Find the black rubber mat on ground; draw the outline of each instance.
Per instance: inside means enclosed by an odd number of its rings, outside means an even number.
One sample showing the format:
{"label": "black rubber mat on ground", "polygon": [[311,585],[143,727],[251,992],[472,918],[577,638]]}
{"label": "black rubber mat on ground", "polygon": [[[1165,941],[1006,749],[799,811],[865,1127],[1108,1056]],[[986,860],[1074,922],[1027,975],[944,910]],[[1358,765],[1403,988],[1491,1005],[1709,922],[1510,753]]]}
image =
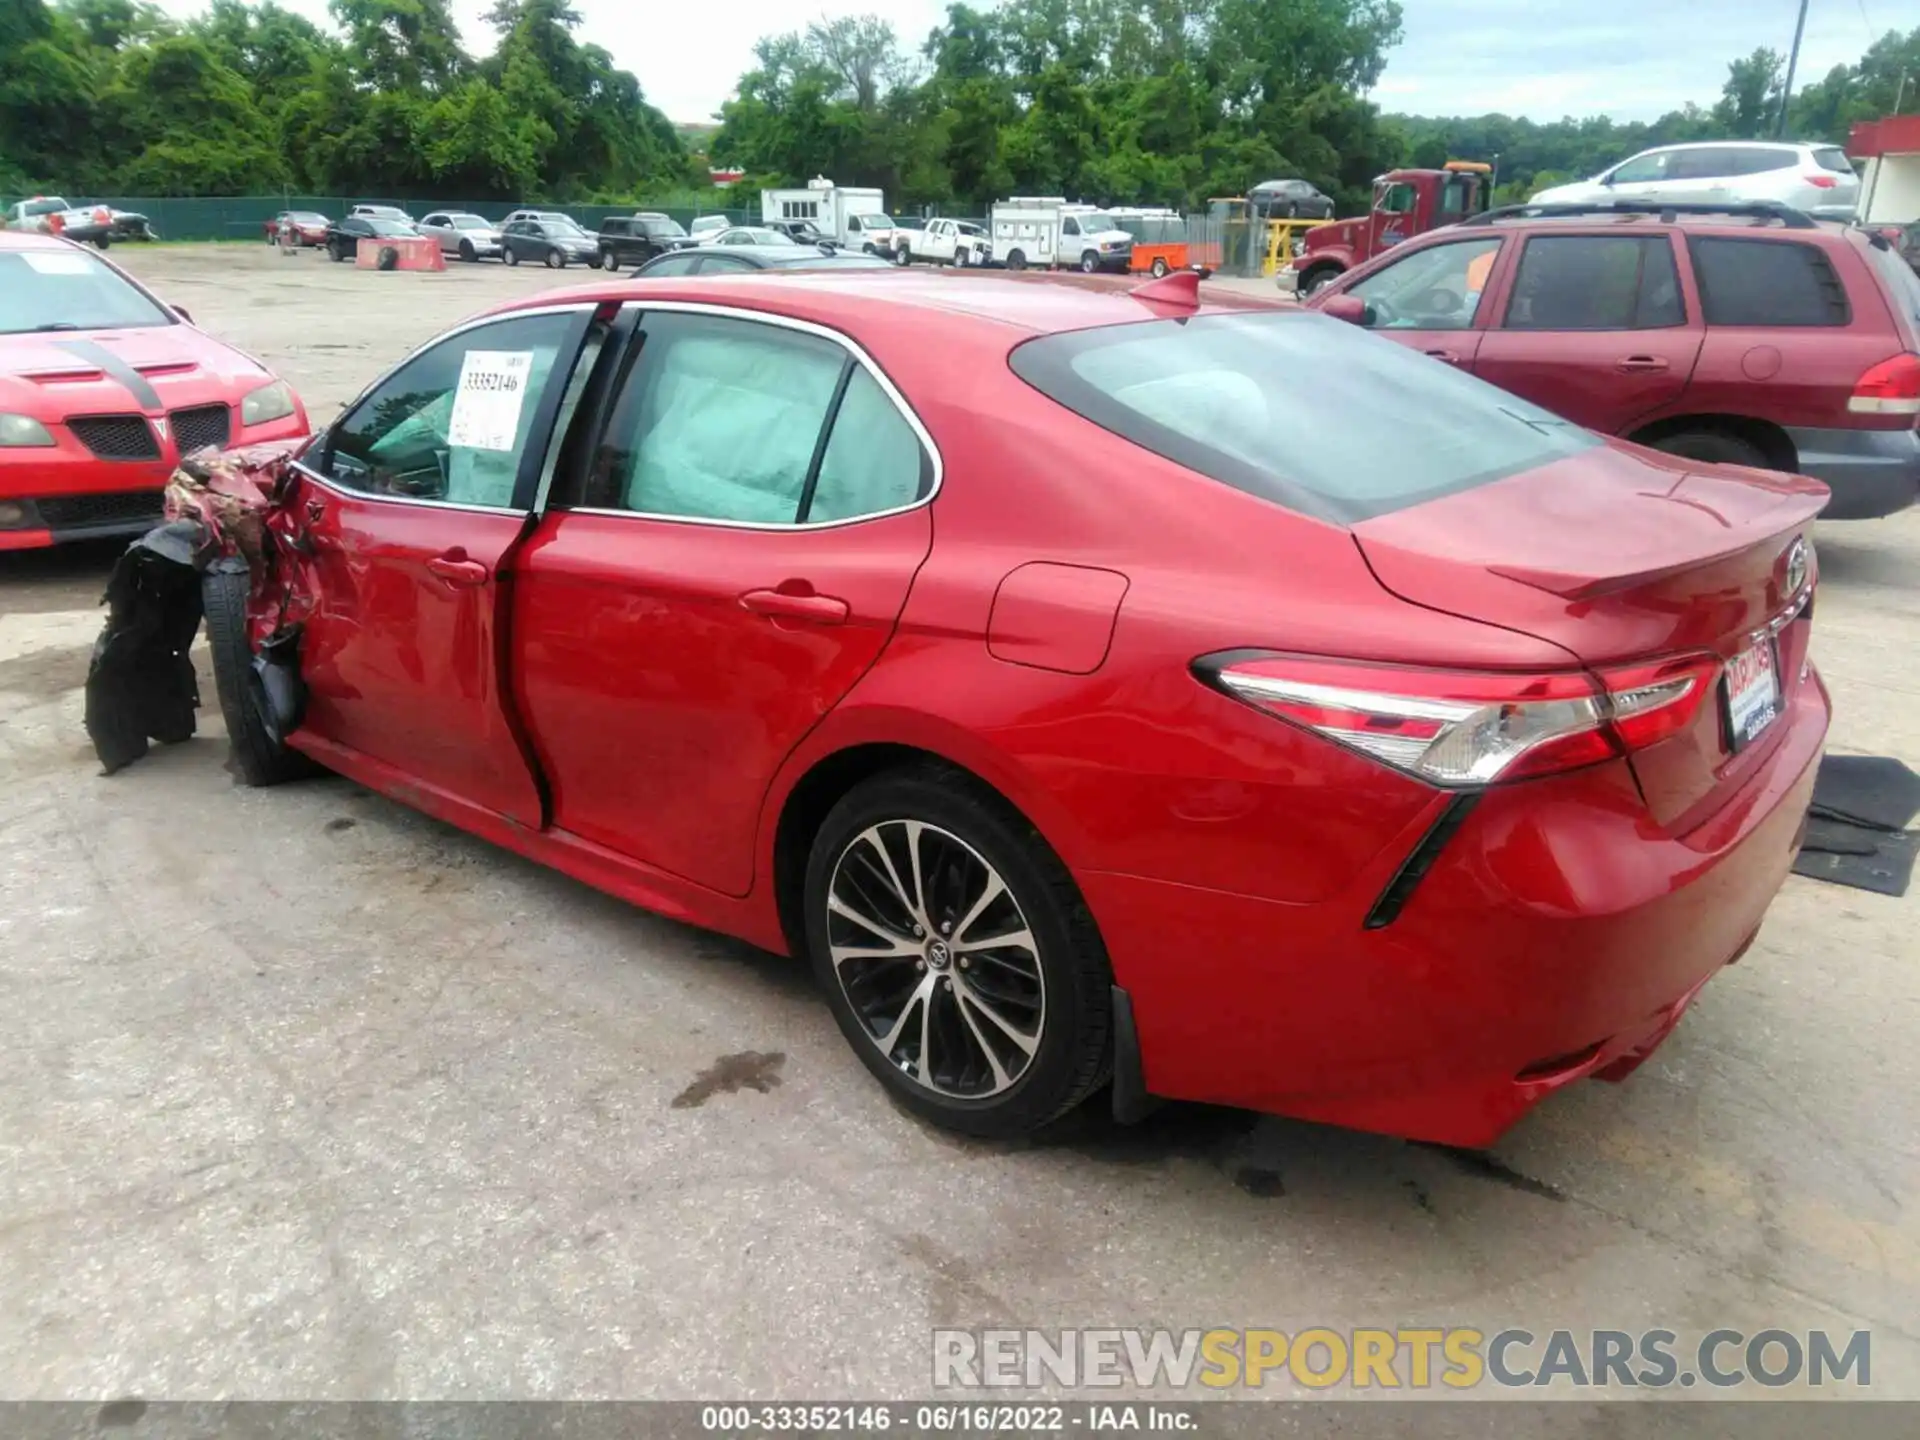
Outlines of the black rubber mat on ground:
{"label": "black rubber mat on ground", "polygon": [[1892,831],[1902,831],[1920,810],[1920,776],[1905,764],[1889,757],[1828,755],[1820,762],[1811,809],[1814,815]]}
{"label": "black rubber mat on ground", "polygon": [[[1808,842],[1795,859],[1794,873],[1810,878],[1895,897],[1904,895],[1909,885],[1920,844],[1920,832],[1880,831],[1816,820],[1809,825]],[[1833,827],[1823,839],[1833,849],[1813,849],[1817,826]]]}

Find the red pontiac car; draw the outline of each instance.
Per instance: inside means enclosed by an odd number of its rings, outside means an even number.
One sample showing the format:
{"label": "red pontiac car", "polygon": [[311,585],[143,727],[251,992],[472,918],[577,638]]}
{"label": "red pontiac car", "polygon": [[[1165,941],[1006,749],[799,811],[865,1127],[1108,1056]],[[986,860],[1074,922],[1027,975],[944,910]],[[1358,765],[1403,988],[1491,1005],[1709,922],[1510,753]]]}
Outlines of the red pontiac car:
{"label": "red pontiac car", "polygon": [[1592,204],[1507,207],[1409,241],[1315,292],[1306,304],[1354,320],[1591,428],[1684,456],[1815,476],[1832,488],[1826,519],[1869,519],[1907,508],[1920,495],[1920,280],[1883,236],[1777,207],[1611,201]]}
{"label": "red pontiac car", "polygon": [[205,334],[102,257],[56,236],[0,231],[0,551],[42,547],[66,540],[140,534],[158,523],[162,488],[181,456],[198,448],[302,437],[309,427],[297,395],[256,361]]}
{"label": "red pontiac car", "polygon": [[[214,577],[207,613],[238,770],[258,784],[319,764],[653,910],[810,958],[851,1047],[882,1084],[934,1122],[984,1135],[1031,1131],[1106,1086],[1122,1115],[1153,1095],[1227,1103],[1453,1143],[1485,1144],[1557,1086],[1630,1072],[1754,936],[1794,857],[1830,707],[1807,656],[1816,568],[1805,532],[1827,495],[1815,481],[1686,460],[1602,439],[1469,376],[1297,307],[1201,302],[1191,275],[1125,293],[1039,279],[829,271],[605,283],[532,297],[446,333],[378,382],[303,452],[271,518],[281,543],[250,602],[244,576]],[[298,672],[273,703],[251,682],[247,646]]]}

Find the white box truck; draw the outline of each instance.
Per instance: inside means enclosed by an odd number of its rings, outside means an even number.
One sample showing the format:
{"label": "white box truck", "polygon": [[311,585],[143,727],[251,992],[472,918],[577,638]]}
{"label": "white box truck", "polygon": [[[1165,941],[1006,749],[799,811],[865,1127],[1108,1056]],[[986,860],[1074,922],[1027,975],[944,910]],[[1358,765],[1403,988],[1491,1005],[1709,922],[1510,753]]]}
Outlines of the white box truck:
{"label": "white box truck", "polygon": [[801,189],[767,189],[761,192],[763,222],[807,220],[830,238],[855,251],[891,252],[897,227],[885,211],[884,196],[879,188],[839,186],[824,177],[816,177]]}
{"label": "white box truck", "polygon": [[1125,272],[1130,268],[1133,239],[1109,214],[1092,205],[1066,202],[1062,197],[1014,197],[991,206],[992,252],[1011,271],[1033,267],[1078,269],[1089,274],[1106,269]]}

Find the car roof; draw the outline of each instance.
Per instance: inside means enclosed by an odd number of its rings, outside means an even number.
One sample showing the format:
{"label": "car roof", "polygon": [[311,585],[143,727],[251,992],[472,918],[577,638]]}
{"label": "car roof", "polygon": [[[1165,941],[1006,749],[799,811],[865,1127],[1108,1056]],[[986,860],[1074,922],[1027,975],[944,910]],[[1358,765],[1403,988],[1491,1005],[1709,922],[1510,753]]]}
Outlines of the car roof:
{"label": "car roof", "polygon": [[60,237],[36,231],[24,231],[0,228],[0,250],[48,250],[78,248],[72,242]]}
{"label": "car roof", "polygon": [[1018,275],[987,271],[972,274],[884,267],[837,266],[830,260],[820,265],[781,267],[791,273],[769,275],[759,270],[604,282],[562,291],[545,291],[515,300],[492,314],[571,300],[644,301],[647,297],[726,304],[804,319],[832,327],[900,309],[1041,335],[1144,320],[1230,313],[1298,313],[1301,307],[1284,300],[1219,289],[1207,289],[1197,312],[1159,304],[1130,293],[1141,286],[1127,276]]}
{"label": "car roof", "polygon": [[1646,148],[1636,154],[1656,153],[1685,149],[1712,149],[1759,148],[1793,150],[1819,148],[1835,148],[1823,142],[1809,142],[1767,139],[1725,140],[1678,142]]}
{"label": "car roof", "polygon": [[1621,227],[1660,230],[1676,226],[1688,232],[1790,235],[1805,236],[1818,230],[1837,235],[1848,228],[1845,222],[1810,220],[1809,225],[1788,225],[1769,217],[1736,214],[1654,213],[1649,210],[1615,214],[1599,211],[1578,214],[1498,215],[1483,221],[1476,218],[1427,233],[1450,235],[1482,228],[1602,228]]}

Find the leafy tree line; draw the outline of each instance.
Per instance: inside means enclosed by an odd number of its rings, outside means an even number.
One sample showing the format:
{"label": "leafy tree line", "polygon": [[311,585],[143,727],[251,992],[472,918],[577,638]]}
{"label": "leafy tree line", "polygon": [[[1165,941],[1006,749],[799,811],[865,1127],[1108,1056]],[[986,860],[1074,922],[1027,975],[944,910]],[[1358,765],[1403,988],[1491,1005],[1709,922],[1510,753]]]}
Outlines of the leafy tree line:
{"label": "leafy tree line", "polygon": [[[946,203],[976,210],[1009,193],[1055,193],[1119,203],[1194,205],[1275,177],[1306,177],[1349,208],[1365,205],[1373,175],[1400,164],[1438,165],[1450,158],[1498,161],[1501,200],[1521,199],[1545,185],[1593,173],[1652,144],[1771,136],[1784,79],[1782,56],[1765,48],[1731,63],[1721,97],[1708,108],[1691,103],[1648,124],[1595,117],[1543,123],[1499,114],[1445,118],[1382,114],[1361,96],[1377,81],[1401,32],[1401,5],[1390,0],[1012,0],[994,9],[953,2],[940,26],[914,51],[878,18],[838,20],[762,40],[712,143],[713,155],[747,169],[750,184],[796,184],[819,172],[846,183],[881,185],[899,209]],[[1844,142],[1852,122],[1893,113],[1906,79],[1905,109],[1920,105],[1920,28],[1883,37],[1856,64],[1839,66],[1795,93],[1786,122],[1793,138]]]}
{"label": "leafy tree line", "polygon": [[56,188],[77,194],[230,195],[281,191],[515,199],[530,195],[564,199],[686,184],[690,160],[673,127],[604,49],[575,41],[579,15],[565,0],[497,0],[486,19],[500,39],[493,55],[477,60],[463,50],[446,0],[330,0],[336,35],[269,1],[215,0],[207,13],[181,24],[139,0],[0,0],[0,193]]}
{"label": "leafy tree line", "polygon": [[[1771,135],[1783,80],[1781,56],[1766,49],[1732,62],[1720,98],[1645,122],[1383,115],[1367,100],[1402,32],[1399,0],[1035,0],[977,5],[958,0],[920,45],[905,42],[879,17],[846,17],[763,39],[707,144],[713,160],[746,169],[745,191],[819,175],[884,188],[895,207],[973,210],[1010,193],[1057,193],[1117,203],[1197,204],[1276,176],[1301,175],[1352,208],[1363,204],[1373,175],[1399,164],[1497,158],[1503,200],[1600,168],[1653,143]],[[683,196],[706,177],[680,136],[604,49],[575,39],[579,16],[566,0],[497,0],[487,18],[499,44],[482,60],[463,51],[446,0],[331,0],[332,32],[267,1],[215,0],[207,14],[178,23],[144,0],[0,0],[0,193],[56,188],[76,194],[258,194],[282,191],[496,200]],[[1803,85],[1788,107],[1789,135],[1842,142],[1852,121],[1893,112],[1905,76],[1905,109],[1920,105],[1920,28],[1880,39],[1859,60]]]}

